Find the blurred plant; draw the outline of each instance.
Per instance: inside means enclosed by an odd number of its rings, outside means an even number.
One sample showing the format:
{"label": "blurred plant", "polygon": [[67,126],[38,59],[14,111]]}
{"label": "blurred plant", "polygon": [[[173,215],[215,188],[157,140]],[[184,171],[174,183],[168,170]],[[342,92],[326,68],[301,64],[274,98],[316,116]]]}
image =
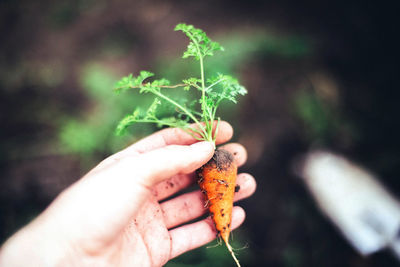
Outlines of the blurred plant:
{"label": "blurred plant", "polygon": [[334,145],[332,144],[348,146],[353,139],[356,138],[356,133],[354,128],[351,123],[342,117],[338,107],[330,103],[311,91],[301,90],[294,96],[294,107],[297,117],[301,119],[304,124],[307,138],[313,142],[322,145]]}
{"label": "blurred plant", "polygon": [[[124,109],[128,107],[133,103],[138,103],[139,101],[135,96],[115,97],[111,89],[116,80],[111,71],[104,67],[98,64],[91,63],[86,65],[83,69],[80,82],[90,99],[93,106],[80,118],[71,117],[64,119],[60,122],[61,126],[59,133],[59,140],[60,138],[62,152],[67,153],[75,153],[83,156],[81,158],[91,158],[96,153],[103,155],[121,149],[129,140],[132,141],[132,137],[116,138],[110,129],[115,128],[115,121],[122,116]],[[150,127],[143,127],[140,129],[135,129],[135,136],[140,136],[148,133],[153,129]],[[141,103],[149,101],[145,98],[140,100]]]}

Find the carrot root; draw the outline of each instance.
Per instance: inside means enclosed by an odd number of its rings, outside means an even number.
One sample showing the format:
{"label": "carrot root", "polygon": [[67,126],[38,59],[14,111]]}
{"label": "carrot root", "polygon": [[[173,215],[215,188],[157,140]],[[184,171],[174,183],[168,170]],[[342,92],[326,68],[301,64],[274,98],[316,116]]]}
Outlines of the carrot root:
{"label": "carrot root", "polygon": [[235,262],[238,267],[242,267],[241,266],[238,259],[236,257],[235,253],[233,252],[233,248],[231,246],[228,242],[225,242],[226,246],[227,246],[228,250],[233,258]]}
{"label": "carrot root", "polygon": [[199,179],[198,182],[201,189],[205,196],[206,205],[209,210],[219,236],[223,239],[237,266],[241,267],[238,259],[237,259],[229,242],[229,238],[231,231],[231,227],[233,200],[236,186],[237,168],[231,153],[225,150],[217,149],[212,159],[197,171]]}

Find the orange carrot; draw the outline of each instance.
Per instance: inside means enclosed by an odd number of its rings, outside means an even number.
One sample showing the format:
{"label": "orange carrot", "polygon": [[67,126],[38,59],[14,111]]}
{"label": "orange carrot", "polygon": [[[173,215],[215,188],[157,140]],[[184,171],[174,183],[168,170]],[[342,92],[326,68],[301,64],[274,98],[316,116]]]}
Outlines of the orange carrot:
{"label": "orange carrot", "polygon": [[238,266],[240,265],[229,243],[229,237],[231,230],[231,226],[233,202],[236,184],[237,170],[237,166],[231,153],[222,149],[218,149],[210,161],[201,167],[197,172],[199,178],[198,182],[202,191],[205,196],[207,205],[219,236],[222,238],[235,261]]}

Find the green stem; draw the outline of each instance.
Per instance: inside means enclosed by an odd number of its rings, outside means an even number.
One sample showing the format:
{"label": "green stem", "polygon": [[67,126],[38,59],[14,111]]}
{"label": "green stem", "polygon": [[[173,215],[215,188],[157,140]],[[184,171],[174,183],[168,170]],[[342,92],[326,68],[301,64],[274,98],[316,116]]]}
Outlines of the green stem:
{"label": "green stem", "polygon": [[[175,85],[161,85],[156,87],[161,88],[169,88],[173,89],[174,88],[187,86],[187,84],[177,84]],[[139,88],[140,88],[140,86],[136,86],[128,85],[127,86],[119,87],[117,87],[112,90],[117,91],[127,88],[126,89],[132,88],[130,89]],[[142,84],[142,86],[144,86],[147,84]]]}
{"label": "green stem", "polygon": [[207,87],[208,88],[205,88],[206,91],[219,83],[227,79],[225,78],[221,78],[223,79],[220,79]]}
{"label": "green stem", "polygon": [[[197,140],[202,141],[207,140],[204,136],[202,132],[196,130],[196,129],[190,127],[188,128],[182,128],[183,130]],[[195,135],[194,133],[200,134],[201,138]]]}
{"label": "green stem", "polygon": [[198,134],[202,137],[204,138],[204,134],[200,131],[195,128],[191,127],[186,127],[188,128],[181,128],[184,129],[188,129],[193,132]]}
{"label": "green stem", "polygon": [[[205,78],[204,71],[203,58],[200,53],[200,49],[198,52],[199,53],[200,61],[201,80],[201,82],[202,88],[201,86],[202,92],[202,98],[203,104],[204,106],[205,100]],[[200,48],[196,45],[198,49]]]}
{"label": "green stem", "polygon": [[204,136],[206,138],[207,135],[205,134],[207,133],[202,124],[198,121],[194,115],[185,108],[173,100],[159,92],[155,91],[152,91],[153,93],[169,102],[174,105],[180,109],[194,121],[198,126],[201,130],[203,134],[201,135]]}
{"label": "green stem", "polygon": [[159,120],[143,119],[137,119],[131,122],[134,123],[157,123],[162,124],[169,127],[177,127],[182,128],[177,125],[172,123],[170,123],[164,122]]}
{"label": "green stem", "polygon": [[220,118],[218,118],[217,124],[215,129],[213,138],[214,146],[215,144],[215,143],[217,135],[219,128],[220,122]]}
{"label": "green stem", "polygon": [[206,125],[205,133],[207,137],[207,140],[213,142],[212,133],[213,123],[210,111],[207,106],[205,102],[206,98],[205,93],[206,93],[205,80],[204,67],[203,56],[201,53],[200,47],[198,42],[197,41],[190,32],[187,32],[189,38],[192,40],[196,47],[200,63],[201,83],[202,99],[202,103],[201,108],[203,112],[204,118],[203,116],[203,120]]}

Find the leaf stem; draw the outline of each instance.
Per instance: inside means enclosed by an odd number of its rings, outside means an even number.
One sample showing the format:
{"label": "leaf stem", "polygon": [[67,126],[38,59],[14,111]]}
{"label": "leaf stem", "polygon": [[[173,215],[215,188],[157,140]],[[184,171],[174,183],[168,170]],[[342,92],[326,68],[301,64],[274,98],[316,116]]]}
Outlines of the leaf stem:
{"label": "leaf stem", "polygon": [[220,119],[219,117],[217,123],[214,133],[213,140],[213,141],[215,145],[216,138],[220,123]]}
{"label": "leaf stem", "polygon": [[174,85],[166,85],[158,86],[156,87],[163,88],[174,88],[188,86],[185,84],[178,84]]}
{"label": "leaf stem", "polygon": [[198,126],[201,129],[202,135],[205,139],[207,135],[206,136],[207,131],[205,130],[203,126],[197,119],[194,115],[181,105],[168,97],[159,92],[155,91],[152,91],[153,93],[167,101],[174,105],[180,109],[192,119]]}
{"label": "leaf stem", "polygon": [[207,140],[213,142],[212,132],[213,124],[212,118],[209,110],[206,103],[206,97],[205,92],[206,94],[205,80],[203,56],[198,42],[197,41],[190,32],[187,32],[188,37],[192,40],[196,47],[197,52],[200,63],[201,84],[202,98],[201,104],[201,108],[203,112],[203,120],[206,125],[205,129],[205,133],[207,137]]}
{"label": "leaf stem", "polygon": [[213,83],[204,89],[207,91],[208,90],[219,83],[225,80],[226,80],[226,78],[222,78],[217,81]]}
{"label": "leaf stem", "polygon": [[[187,84],[176,84],[174,85],[159,85],[156,87],[161,88],[172,88],[170,89],[174,88],[187,86]],[[130,89],[136,88],[140,88],[140,86],[124,86],[120,87],[117,87],[112,90],[116,91],[126,88],[132,88]],[[146,86],[146,83],[145,83],[143,84],[142,85],[142,86]]]}

